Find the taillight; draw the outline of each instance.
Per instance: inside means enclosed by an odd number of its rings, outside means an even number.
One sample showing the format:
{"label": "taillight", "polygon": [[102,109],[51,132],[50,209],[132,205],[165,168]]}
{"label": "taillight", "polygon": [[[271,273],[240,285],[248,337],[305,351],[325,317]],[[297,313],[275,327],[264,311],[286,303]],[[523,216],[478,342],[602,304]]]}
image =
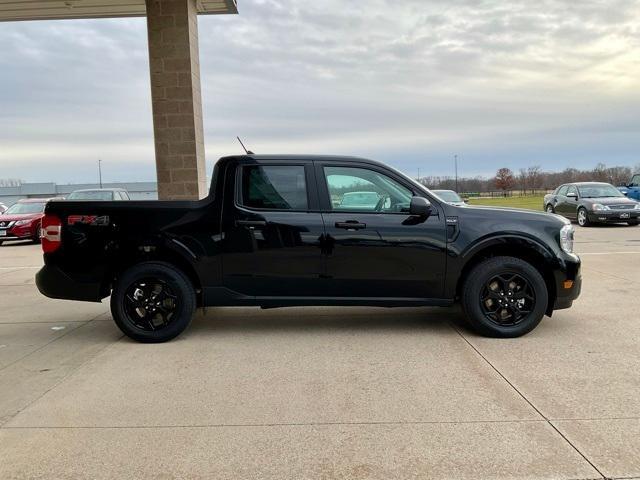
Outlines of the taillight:
{"label": "taillight", "polygon": [[58,249],[61,244],[61,235],[62,223],[58,216],[47,214],[42,218],[41,229],[41,240],[42,248],[44,253],[50,253]]}

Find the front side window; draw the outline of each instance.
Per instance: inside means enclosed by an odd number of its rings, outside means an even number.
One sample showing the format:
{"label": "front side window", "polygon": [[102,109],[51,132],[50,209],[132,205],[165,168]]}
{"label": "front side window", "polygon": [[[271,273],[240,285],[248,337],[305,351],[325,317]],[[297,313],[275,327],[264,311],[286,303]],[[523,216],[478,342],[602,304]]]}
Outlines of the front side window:
{"label": "front side window", "polygon": [[279,210],[306,210],[308,206],[305,172],[304,166],[296,165],[284,165],[262,166],[253,165],[242,167],[242,204],[248,208]]}
{"label": "front side window", "polygon": [[640,186],[640,174],[637,174],[632,177],[631,183],[630,185],[634,187],[636,187]]}
{"label": "front side window", "polygon": [[324,167],[324,172],[329,193],[332,211],[349,211],[395,213],[408,211],[412,195],[411,191],[386,175],[365,168],[351,167]]}

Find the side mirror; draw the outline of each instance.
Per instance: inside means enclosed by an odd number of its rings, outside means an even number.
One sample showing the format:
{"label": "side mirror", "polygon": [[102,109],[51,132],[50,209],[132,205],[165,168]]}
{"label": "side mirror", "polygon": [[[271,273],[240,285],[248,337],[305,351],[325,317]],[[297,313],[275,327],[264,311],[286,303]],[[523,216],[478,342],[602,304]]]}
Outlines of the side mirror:
{"label": "side mirror", "polygon": [[414,196],[411,198],[409,212],[411,216],[428,217],[431,213],[432,209],[431,204],[428,200],[422,197]]}
{"label": "side mirror", "polygon": [[567,193],[567,197],[570,198],[578,199],[577,198],[577,194],[572,192],[571,193]]}

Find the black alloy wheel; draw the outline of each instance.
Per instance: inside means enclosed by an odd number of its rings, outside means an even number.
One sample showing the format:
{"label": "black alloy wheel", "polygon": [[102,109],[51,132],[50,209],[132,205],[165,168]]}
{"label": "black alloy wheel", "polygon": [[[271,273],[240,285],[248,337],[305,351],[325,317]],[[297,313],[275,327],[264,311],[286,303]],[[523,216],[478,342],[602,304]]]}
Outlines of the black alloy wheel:
{"label": "black alloy wheel", "polygon": [[534,329],[542,319],[547,309],[549,295],[545,281],[540,271],[527,261],[516,257],[500,256],[486,259],[473,267],[467,275],[461,291],[461,303],[469,325],[481,335],[504,338],[518,337],[527,333]]}
{"label": "black alloy wheel", "polygon": [[146,262],[135,265],[124,272],[116,279],[111,298],[111,312],[117,326],[129,337],[140,342],[153,343],[168,341],[181,333],[190,324],[196,305],[196,298],[193,284],[183,272],[169,263],[161,262]]}
{"label": "black alloy wheel", "polygon": [[527,280],[522,276],[516,273],[510,272],[491,277],[486,283],[481,292],[480,299],[481,307],[484,314],[487,319],[499,325],[515,325],[521,322],[532,310],[535,305],[535,293]]}
{"label": "black alloy wheel", "polygon": [[125,310],[132,322],[135,326],[145,331],[153,331],[167,327],[174,317],[179,303],[177,295],[165,281],[154,278],[144,278],[136,281],[128,287],[124,297],[125,306]]}

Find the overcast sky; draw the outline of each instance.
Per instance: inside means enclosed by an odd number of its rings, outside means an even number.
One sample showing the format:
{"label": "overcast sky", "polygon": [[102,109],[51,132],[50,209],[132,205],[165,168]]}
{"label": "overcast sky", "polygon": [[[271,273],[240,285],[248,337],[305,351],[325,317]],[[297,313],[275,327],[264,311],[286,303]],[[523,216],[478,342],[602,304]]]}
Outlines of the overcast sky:
{"label": "overcast sky", "polygon": [[[591,167],[601,161],[611,165],[634,165],[640,162],[640,1],[576,1],[366,0],[238,0],[240,15],[200,16],[199,26],[206,155],[209,171],[217,157],[240,152],[236,134],[256,153],[324,153],[359,155],[386,161],[412,175],[447,175],[453,172],[453,154],[459,154],[460,175],[493,174],[498,167],[518,168],[538,164],[544,168]],[[17,177],[29,181],[83,182],[96,180],[97,158],[102,158],[104,181],[153,180],[155,175],[145,19],[140,18],[0,23],[0,178]]]}

